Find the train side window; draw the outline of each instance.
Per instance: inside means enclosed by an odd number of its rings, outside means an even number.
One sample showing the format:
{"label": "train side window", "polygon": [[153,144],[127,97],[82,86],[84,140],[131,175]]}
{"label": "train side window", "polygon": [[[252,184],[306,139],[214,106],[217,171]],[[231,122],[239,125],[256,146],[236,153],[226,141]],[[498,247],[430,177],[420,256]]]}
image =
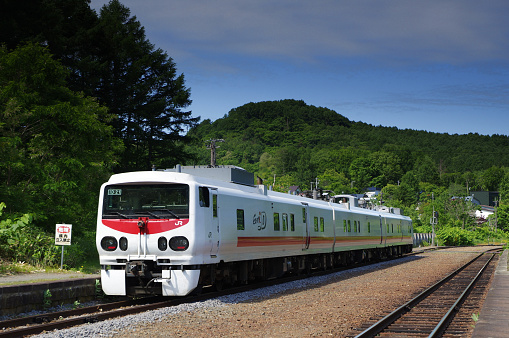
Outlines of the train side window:
{"label": "train side window", "polygon": [[391,224],[391,232],[394,233],[394,226],[395,225]]}
{"label": "train side window", "polygon": [[389,234],[390,226],[387,222],[387,227],[386,225],[387,229],[387,234],[388,232]]}
{"label": "train side window", "polygon": [[345,220],[343,220],[344,232],[347,232],[347,221]]}
{"label": "train side window", "polygon": [[351,232],[351,222],[352,221],[348,220],[348,232]]}
{"label": "train side window", "polygon": [[358,221],[358,231],[360,234],[361,230],[361,221]]}
{"label": "train side window", "polygon": [[280,231],[280,224],[279,213],[274,213],[274,230],[276,231]]}
{"label": "train side window", "polygon": [[372,232],[370,231],[371,229],[370,222],[369,221],[367,225],[367,229],[368,233]]}
{"label": "train side window", "polygon": [[306,223],[306,209],[304,208],[302,208],[302,211],[303,223]]}
{"label": "train side window", "polygon": [[314,231],[317,232],[319,231],[318,221],[318,217],[315,216],[314,219]]}
{"label": "train side window", "polygon": [[354,220],[354,232],[357,232],[357,222],[358,221]]}
{"label": "train side window", "polygon": [[209,189],[206,187],[199,187],[199,203],[201,207],[209,207],[210,205],[210,198]]}
{"label": "train side window", "polygon": [[243,230],[245,229],[244,216],[244,210],[242,209],[237,209],[237,230]]}
{"label": "train side window", "polygon": [[282,219],[282,230],[284,231],[288,231],[288,214],[284,213],[283,212]]}
{"label": "train side window", "polygon": [[291,231],[295,231],[295,219],[294,214],[290,214],[290,229]]}
{"label": "train side window", "polygon": [[218,217],[218,211],[217,200],[217,196],[215,193],[213,196],[213,202],[212,200],[213,208],[213,217]]}
{"label": "train side window", "polygon": [[325,226],[324,218],[322,217],[320,217],[320,232],[324,232]]}

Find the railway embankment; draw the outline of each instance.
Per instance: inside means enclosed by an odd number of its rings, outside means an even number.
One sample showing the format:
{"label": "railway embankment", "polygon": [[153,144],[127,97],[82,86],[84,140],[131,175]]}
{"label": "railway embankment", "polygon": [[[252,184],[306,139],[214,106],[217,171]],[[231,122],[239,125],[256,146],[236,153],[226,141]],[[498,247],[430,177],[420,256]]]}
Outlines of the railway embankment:
{"label": "railway embankment", "polygon": [[35,273],[33,274],[27,274],[8,276],[0,276],[0,315],[2,316],[15,314],[52,307],[64,304],[71,304],[75,302],[83,303],[94,299],[97,291],[96,280],[100,277],[95,275],[81,275],[62,273]]}

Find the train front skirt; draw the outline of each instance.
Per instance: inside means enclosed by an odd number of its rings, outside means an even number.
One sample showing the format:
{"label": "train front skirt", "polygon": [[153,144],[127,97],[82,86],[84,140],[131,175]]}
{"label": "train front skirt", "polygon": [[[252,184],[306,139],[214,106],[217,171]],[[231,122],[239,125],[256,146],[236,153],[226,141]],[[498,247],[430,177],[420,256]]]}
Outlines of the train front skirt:
{"label": "train front skirt", "polygon": [[[158,287],[160,282],[161,288],[161,292],[157,294],[161,294],[164,296],[185,296],[192,292],[198,285],[200,274],[200,270],[162,270],[162,274],[161,278],[155,278],[149,283],[151,287]],[[108,295],[126,295],[126,271],[122,269],[121,270],[113,269],[101,269],[101,284],[104,292]]]}

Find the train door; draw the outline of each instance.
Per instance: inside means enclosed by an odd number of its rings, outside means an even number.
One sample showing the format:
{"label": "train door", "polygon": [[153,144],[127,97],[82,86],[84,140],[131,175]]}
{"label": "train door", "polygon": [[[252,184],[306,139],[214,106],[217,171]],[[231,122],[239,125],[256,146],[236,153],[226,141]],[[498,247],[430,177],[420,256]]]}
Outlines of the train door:
{"label": "train door", "polygon": [[211,248],[210,255],[214,258],[217,254],[219,249],[220,243],[220,234],[219,213],[218,196],[217,189],[211,189],[212,205],[212,219],[210,232],[211,236]]}
{"label": "train door", "polygon": [[333,237],[334,239],[332,247],[332,252],[334,252],[336,243],[336,213],[333,206],[330,203],[330,205],[332,209],[332,217],[333,227],[332,225],[333,231]]}
{"label": "train door", "polygon": [[309,249],[310,241],[309,217],[309,207],[307,203],[302,202],[302,217],[304,225],[304,229],[303,238],[304,236],[303,245],[303,250],[305,250]]}

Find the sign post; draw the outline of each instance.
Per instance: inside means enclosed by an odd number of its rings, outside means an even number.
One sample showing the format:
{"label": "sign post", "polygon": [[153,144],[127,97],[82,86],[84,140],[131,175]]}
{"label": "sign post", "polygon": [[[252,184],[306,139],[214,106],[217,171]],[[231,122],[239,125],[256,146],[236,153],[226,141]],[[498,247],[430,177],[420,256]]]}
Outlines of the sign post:
{"label": "sign post", "polygon": [[59,245],[62,247],[61,256],[61,269],[64,269],[63,268],[64,246],[68,245],[72,245],[71,244],[72,224],[56,224],[55,239],[55,245]]}

